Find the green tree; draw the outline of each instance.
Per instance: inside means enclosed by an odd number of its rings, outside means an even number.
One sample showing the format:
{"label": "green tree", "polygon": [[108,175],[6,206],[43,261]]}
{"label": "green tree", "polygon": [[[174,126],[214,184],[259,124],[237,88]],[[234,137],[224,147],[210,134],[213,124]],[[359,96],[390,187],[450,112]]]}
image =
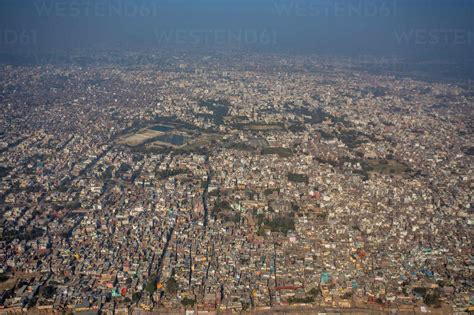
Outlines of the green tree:
{"label": "green tree", "polygon": [[156,290],[156,276],[154,273],[149,279],[147,282],[147,284],[145,290],[151,294],[153,294]]}
{"label": "green tree", "polygon": [[167,282],[166,285],[166,289],[168,293],[176,293],[178,289],[178,284],[175,279],[174,277],[170,277]]}
{"label": "green tree", "polygon": [[132,301],[136,303],[137,302],[141,299],[141,294],[142,296],[141,292],[134,292],[132,295]]}
{"label": "green tree", "polygon": [[190,299],[190,298],[185,297],[181,300],[181,304],[186,307],[188,306],[193,307],[195,303],[195,300],[194,299]]}

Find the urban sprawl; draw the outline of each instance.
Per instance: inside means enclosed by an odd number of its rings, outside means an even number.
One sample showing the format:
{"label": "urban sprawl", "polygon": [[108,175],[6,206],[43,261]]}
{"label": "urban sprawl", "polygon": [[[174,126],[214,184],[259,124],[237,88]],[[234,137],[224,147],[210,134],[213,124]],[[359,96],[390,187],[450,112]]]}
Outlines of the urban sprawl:
{"label": "urban sprawl", "polygon": [[266,55],[230,56],[171,56],[160,63],[140,62],[135,65],[103,62],[88,64],[56,64],[37,66],[0,66],[0,313],[54,313],[69,312],[93,314],[163,313],[298,312],[351,311],[389,313],[467,313],[474,308],[472,227],[474,223],[473,198],[473,93],[471,85],[437,82],[366,71],[346,60]]}

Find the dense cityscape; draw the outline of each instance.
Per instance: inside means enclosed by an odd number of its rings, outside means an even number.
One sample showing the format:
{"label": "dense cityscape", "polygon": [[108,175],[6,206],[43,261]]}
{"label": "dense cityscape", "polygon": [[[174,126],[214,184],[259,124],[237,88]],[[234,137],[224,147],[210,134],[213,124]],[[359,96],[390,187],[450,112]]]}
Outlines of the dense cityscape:
{"label": "dense cityscape", "polygon": [[0,312],[112,314],[181,313],[269,312],[277,310],[314,312],[322,310],[405,313],[467,313],[474,309],[472,230],[474,219],[472,204],[473,172],[473,85],[437,82],[361,70],[348,59],[267,55],[221,55],[209,57],[171,56],[159,65],[142,61],[134,65],[104,62],[85,65],[2,66],[0,73],[0,212]]}

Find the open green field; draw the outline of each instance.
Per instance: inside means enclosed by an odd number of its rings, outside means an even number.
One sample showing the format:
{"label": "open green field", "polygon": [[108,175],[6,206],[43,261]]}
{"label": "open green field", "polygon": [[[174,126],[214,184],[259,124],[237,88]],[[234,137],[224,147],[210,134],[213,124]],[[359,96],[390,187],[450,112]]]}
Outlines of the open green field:
{"label": "open green field", "polygon": [[267,147],[262,150],[262,154],[266,155],[267,154],[276,154],[280,156],[281,157],[288,157],[292,155],[293,153],[290,149],[281,147]]}
{"label": "open green field", "polygon": [[117,142],[118,144],[130,146],[137,146],[143,144],[144,142],[154,138],[163,134],[165,134],[163,132],[150,129],[146,128],[143,128],[136,132],[137,133],[127,134],[118,139]]}
{"label": "open green field", "polygon": [[384,174],[400,174],[409,171],[409,167],[397,161],[393,160],[368,160],[367,163],[368,163],[370,167],[370,171],[379,173]]}
{"label": "open green field", "polygon": [[249,124],[245,125],[245,127],[251,130],[258,131],[266,131],[283,130],[284,128],[284,127],[278,124],[271,124],[255,123],[251,123],[253,124]]}

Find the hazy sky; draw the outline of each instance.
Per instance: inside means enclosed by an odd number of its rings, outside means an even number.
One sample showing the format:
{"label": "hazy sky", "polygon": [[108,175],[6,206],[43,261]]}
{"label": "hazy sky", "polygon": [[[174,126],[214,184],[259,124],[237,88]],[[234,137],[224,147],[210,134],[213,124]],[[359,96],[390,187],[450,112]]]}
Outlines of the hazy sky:
{"label": "hazy sky", "polygon": [[20,52],[53,50],[106,49],[142,50],[160,48],[165,49],[174,48],[191,52],[197,49],[244,51],[261,51],[291,53],[319,53],[347,55],[375,54],[384,55],[397,55],[421,58],[464,59],[474,56],[474,0],[242,0],[9,0],[0,0],[0,52]]}

